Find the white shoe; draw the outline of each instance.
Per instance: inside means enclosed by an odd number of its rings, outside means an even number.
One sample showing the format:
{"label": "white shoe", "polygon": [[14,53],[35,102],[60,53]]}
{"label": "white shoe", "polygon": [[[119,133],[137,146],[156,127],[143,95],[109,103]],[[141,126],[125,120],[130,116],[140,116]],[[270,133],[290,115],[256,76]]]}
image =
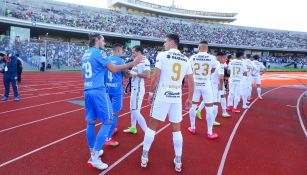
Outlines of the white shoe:
{"label": "white shoe", "polygon": [[141,160],[141,166],[142,168],[146,168],[149,160],[148,161],[148,157],[143,157],[142,155]]}
{"label": "white shoe", "polygon": [[226,112],[222,114],[222,117],[226,118],[231,117],[230,114],[229,114]]}
{"label": "white shoe", "polygon": [[104,151],[102,150],[100,150],[98,156],[99,154],[99,157],[103,155],[104,153]]}
{"label": "white shoe", "polygon": [[245,106],[244,104],[243,109],[249,109],[250,107],[246,105]]}
{"label": "white shoe", "polygon": [[100,170],[103,170],[108,168],[108,165],[104,163],[100,160],[100,158],[95,160],[94,162],[92,158],[90,158],[87,163],[88,163],[88,166],[92,168],[96,168]]}
{"label": "white shoe", "polygon": [[176,158],[174,158],[175,171],[177,172],[181,172],[182,163],[180,163],[176,162]]}

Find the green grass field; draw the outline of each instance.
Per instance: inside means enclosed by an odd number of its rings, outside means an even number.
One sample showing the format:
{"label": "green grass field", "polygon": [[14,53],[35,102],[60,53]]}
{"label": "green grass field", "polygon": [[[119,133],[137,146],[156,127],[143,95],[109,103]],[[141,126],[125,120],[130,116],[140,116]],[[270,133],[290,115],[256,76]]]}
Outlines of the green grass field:
{"label": "green grass field", "polygon": [[269,72],[307,72],[307,68],[302,68],[304,69],[298,68],[271,68],[266,70]]}

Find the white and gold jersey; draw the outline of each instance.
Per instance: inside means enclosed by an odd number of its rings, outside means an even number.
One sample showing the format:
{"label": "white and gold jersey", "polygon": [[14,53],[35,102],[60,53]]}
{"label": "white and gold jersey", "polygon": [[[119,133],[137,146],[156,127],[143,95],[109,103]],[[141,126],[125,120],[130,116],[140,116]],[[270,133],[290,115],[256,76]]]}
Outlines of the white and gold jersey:
{"label": "white and gold jersey", "polygon": [[[142,73],[144,71],[150,71],[150,63],[147,58],[146,60],[145,58],[144,62],[140,63],[133,67],[131,71],[133,71],[137,73]],[[135,88],[139,88],[138,87],[144,88],[144,78],[139,77],[137,76],[138,77],[133,77],[131,80],[131,86]]]}
{"label": "white and gold jersey", "polygon": [[235,60],[233,60],[229,63],[228,68],[230,71],[230,83],[234,83],[238,84],[242,82],[243,78],[243,74],[248,71],[247,70],[247,69],[245,64],[243,60],[233,59]]}
{"label": "white and gold jersey", "polygon": [[215,57],[205,52],[200,52],[197,54],[193,55],[190,59],[194,74],[194,77],[195,89],[201,89],[205,87],[207,83],[210,83],[211,77],[211,70],[217,66],[217,62]]}
{"label": "white and gold jersey", "polygon": [[255,66],[255,68],[252,72],[252,76],[260,76],[260,71],[264,70],[265,68],[265,67],[262,62],[256,61],[258,60],[254,60],[252,61]]}
{"label": "white and gold jersey", "polygon": [[155,99],[156,100],[169,103],[181,103],[182,101],[182,86],[182,81],[185,76],[185,75],[189,75],[193,73],[189,59],[178,50],[176,49],[170,49],[169,51],[161,52],[157,55],[155,67],[161,70],[160,78],[158,84],[158,86],[156,90]]}

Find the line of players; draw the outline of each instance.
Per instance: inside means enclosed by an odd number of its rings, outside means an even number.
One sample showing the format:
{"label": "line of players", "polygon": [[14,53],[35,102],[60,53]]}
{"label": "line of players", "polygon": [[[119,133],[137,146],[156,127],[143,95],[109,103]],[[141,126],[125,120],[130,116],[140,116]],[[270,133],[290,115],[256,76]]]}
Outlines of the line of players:
{"label": "line of players", "polygon": [[[206,113],[208,136],[209,140],[218,138],[217,134],[213,132],[213,125],[221,125],[215,121],[218,111],[218,106],[221,102],[223,117],[231,117],[225,110],[230,110],[233,112],[240,112],[237,108],[241,95],[243,100],[243,108],[248,108],[248,103],[247,99],[251,93],[252,81],[251,74],[257,79],[257,83],[260,87],[260,71],[263,68],[259,62],[246,59],[242,60],[244,56],[240,51],[237,55],[238,58],[231,61],[228,66],[230,73],[230,90],[228,100],[228,106],[226,106],[226,96],[224,82],[224,72],[226,55],[220,51],[215,57],[207,53],[208,51],[208,44],[205,40],[198,45],[199,53],[193,56],[189,59],[178,50],[179,42],[179,36],[175,34],[167,34],[164,44],[165,51],[158,54],[156,60],[155,70],[151,78],[151,82],[148,97],[148,102],[151,106],[150,116],[150,120],[147,127],[146,122],[140,111],[142,106],[143,99],[145,92],[145,83],[144,79],[150,77],[150,66],[149,61],[143,56],[143,48],[140,46],[133,47],[132,52],[133,62],[125,64],[120,57],[123,52],[122,46],[116,44],[113,47],[113,55],[107,58],[105,54],[102,50],[104,47],[104,37],[98,34],[90,35],[90,49],[86,51],[82,59],[82,70],[84,82],[84,94],[87,126],[86,133],[89,148],[91,155],[88,161],[89,166],[97,168],[101,170],[105,169],[109,166],[102,162],[100,157],[103,153],[102,149],[103,145],[117,146],[119,142],[112,139],[112,135],[116,133],[116,128],[118,117],[123,105],[123,77],[132,77],[131,83],[132,89],[130,101],[131,119],[131,126],[123,132],[137,134],[136,123],[138,123],[144,132],[143,152],[141,158],[141,166],[145,168],[149,161],[149,151],[154,140],[158,126],[168,117],[172,127],[175,156],[174,160],[175,170],[180,173],[182,165],[181,159],[183,139],[181,131],[182,111],[182,84],[184,77],[188,84],[188,96],[185,102],[186,109],[189,110],[191,126],[187,129],[193,134],[196,134],[195,120],[196,116],[201,117],[200,111],[205,107]],[[96,137],[95,135],[95,123],[99,120],[103,123]],[[261,93],[258,86],[257,90],[259,98]],[[198,106],[201,96],[204,101]],[[128,67],[133,69],[127,72]],[[241,90],[245,88],[249,90]]]}

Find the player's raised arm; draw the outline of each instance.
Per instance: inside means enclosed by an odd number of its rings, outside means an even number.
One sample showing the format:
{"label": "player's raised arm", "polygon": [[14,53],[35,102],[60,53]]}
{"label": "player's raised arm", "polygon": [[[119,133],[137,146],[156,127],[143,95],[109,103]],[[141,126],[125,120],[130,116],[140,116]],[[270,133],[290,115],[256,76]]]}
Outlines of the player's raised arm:
{"label": "player's raised arm", "polygon": [[107,66],[107,69],[113,73],[119,72],[130,68],[142,62],[144,58],[143,56],[138,56],[133,60],[134,61],[123,65],[114,65],[113,63],[109,63]]}

